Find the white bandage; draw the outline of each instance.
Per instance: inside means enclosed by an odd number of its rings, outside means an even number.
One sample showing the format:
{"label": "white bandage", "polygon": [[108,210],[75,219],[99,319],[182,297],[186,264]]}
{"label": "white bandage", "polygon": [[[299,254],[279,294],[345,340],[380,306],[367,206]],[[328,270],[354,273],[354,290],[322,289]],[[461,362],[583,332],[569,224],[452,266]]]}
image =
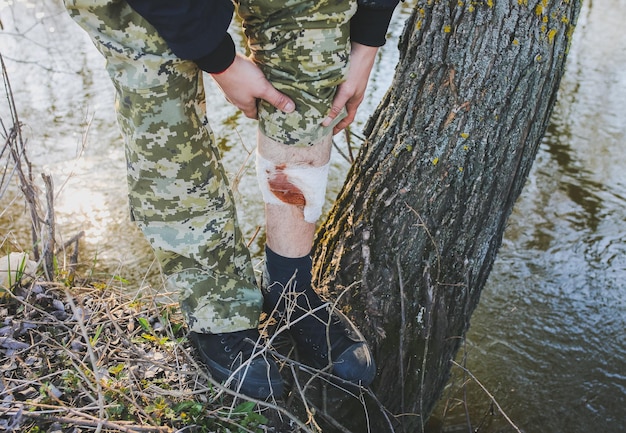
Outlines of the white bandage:
{"label": "white bandage", "polygon": [[264,158],[257,152],[256,164],[259,186],[265,202],[269,204],[280,205],[290,205],[303,206],[304,220],[310,223],[315,223],[321,215],[324,203],[330,162],[318,167],[305,164],[276,164]]}

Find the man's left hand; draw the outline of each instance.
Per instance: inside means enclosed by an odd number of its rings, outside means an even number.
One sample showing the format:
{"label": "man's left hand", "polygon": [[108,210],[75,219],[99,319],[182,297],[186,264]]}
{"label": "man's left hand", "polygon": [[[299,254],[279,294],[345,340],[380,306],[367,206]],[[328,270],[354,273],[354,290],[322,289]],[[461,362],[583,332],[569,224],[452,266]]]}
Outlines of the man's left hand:
{"label": "man's left hand", "polygon": [[346,79],[343,83],[339,85],[330,112],[327,117],[322,123],[323,126],[329,126],[345,106],[348,115],[336,125],[333,130],[333,134],[336,134],[348,126],[354,120],[357,110],[363,100],[371,71],[373,67],[378,49],[378,47],[372,47],[353,42],[350,55],[350,64]]}

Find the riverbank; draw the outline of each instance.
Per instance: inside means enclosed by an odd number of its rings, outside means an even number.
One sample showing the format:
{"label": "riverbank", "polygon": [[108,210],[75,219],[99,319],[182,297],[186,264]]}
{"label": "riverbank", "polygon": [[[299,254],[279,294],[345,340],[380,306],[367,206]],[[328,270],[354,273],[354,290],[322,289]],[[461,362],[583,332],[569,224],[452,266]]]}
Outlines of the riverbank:
{"label": "riverbank", "polygon": [[0,385],[0,429],[9,431],[40,432],[119,431],[124,432],[225,431],[281,431],[272,420],[270,403],[257,404],[225,390],[211,380],[197,361],[186,337],[186,332],[176,304],[162,301],[163,295],[145,294],[129,297],[109,285],[94,283],[79,287],[69,288],[60,283],[35,282],[25,287],[16,287],[14,293],[5,292],[0,302],[0,362],[3,379]]}
{"label": "riverbank", "polygon": [[[566,73],[550,127],[524,191],[508,224],[507,233],[467,335],[466,366],[500,403],[505,412],[526,432],[623,433],[626,422],[626,292],[624,282],[626,278],[626,173],[624,169],[626,124],[623,114],[626,109],[626,34],[619,29],[626,14],[626,3],[615,0],[583,1],[584,9],[575,32]],[[0,6],[3,29],[0,33],[0,46],[8,65],[37,180],[42,169],[54,176],[59,239],[67,240],[83,229],[77,273],[106,282],[117,274],[132,283],[114,285],[125,293],[144,286],[154,265],[150,247],[128,217],[123,149],[113,111],[113,90],[98,52],[57,1],[14,1]],[[451,426],[467,426],[468,418],[481,433],[512,431],[506,421],[493,412],[490,398],[460,372],[457,383],[466,385],[457,393],[447,390],[434,416],[441,419],[442,428],[432,432],[454,431]],[[221,146],[227,172],[234,177],[255,141],[256,127],[234,111],[207,79],[207,101],[213,101],[211,125]],[[369,90],[353,129],[358,131],[382,98],[393,77],[398,42],[405,20],[417,2],[403,2],[390,28],[391,33],[372,74]],[[4,195],[0,200],[0,257],[10,251],[28,251],[33,258],[29,225],[17,224],[30,218],[21,198]],[[251,239],[263,215],[253,168],[248,167],[235,195],[246,240]],[[332,166],[328,199],[334,198],[342,183],[343,170]],[[250,244],[253,255],[260,249],[262,235]],[[230,33],[240,42],[238,28]],[[0,112],[7,113],[7,104],[0,104]]]}

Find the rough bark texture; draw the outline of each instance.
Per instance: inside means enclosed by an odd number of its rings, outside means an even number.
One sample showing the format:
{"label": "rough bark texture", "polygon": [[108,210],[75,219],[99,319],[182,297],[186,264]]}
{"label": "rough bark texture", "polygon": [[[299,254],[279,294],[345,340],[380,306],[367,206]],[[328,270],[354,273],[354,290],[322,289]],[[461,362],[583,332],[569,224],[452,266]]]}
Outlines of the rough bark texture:
{"label": "rough bark texture", "polygon": [[[373,407],[368,408],[371,431],[421,431],[449,376],[451,361],[460,345],[500,245],[507,220],[525,182],[553,108],[572,33],[580,7],[580,0],[542,1],[525,0],[447,1],[418,1],[400,40],[400,60],[391,88],[366,127],[366,141],[318,238],[315,271],[318,286],[332,298],[340,296],[339,305],[355,320],[373,348],[380,372],[372,388],[381,404],[389,410],[391,422]],[[340,417],[348,426],[358,416]]]}

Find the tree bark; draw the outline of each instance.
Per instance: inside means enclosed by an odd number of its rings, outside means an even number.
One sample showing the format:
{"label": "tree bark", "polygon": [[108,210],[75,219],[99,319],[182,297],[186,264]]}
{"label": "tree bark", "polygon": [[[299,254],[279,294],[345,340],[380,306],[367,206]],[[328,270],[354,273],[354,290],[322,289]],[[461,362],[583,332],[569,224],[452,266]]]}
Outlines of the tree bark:
{"label": "tree bark", "polygon": [[452,361],[465,334],[500,245],[507,220],[527,178],[554,105],[571,37],[582,1],[521,0],[447,1],[418,1],[399,42],[400,56],[392,86],[366,126],[366,139],[329,216],[318,235],[314,273],[319,289],[331,298],[339,298],[339,305],[358,325],[373,348],[380,372],[372,388],[379,402],[392,414],[390,423],[381,412],[368,408],[371,431],[421,431],[448,379]]}

